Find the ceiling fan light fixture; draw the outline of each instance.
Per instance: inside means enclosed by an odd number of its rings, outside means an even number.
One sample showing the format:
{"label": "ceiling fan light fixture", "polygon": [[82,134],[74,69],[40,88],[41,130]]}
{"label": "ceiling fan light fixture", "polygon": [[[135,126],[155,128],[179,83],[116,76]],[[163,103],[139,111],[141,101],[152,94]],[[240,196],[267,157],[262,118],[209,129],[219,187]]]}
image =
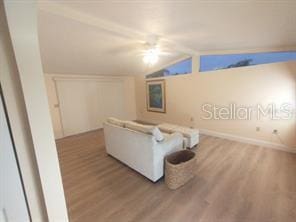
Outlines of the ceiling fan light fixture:
{"label": "ceiling fan light fixture", "polygon": [[157,62],[159,58],[159,54],[160,52],[158,48],[154,47],[155,48],[151,48],[147,50],[144,54],[143,60],[144,62],[145,63],[149,65],[153,65]]}

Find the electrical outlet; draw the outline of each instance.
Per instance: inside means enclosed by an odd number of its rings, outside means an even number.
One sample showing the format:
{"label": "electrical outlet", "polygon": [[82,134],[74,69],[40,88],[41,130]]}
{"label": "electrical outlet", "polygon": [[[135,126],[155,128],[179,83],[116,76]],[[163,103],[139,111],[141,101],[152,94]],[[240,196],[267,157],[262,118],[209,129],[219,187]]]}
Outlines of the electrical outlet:
{"label": "electrical outlet", "polygon": [[260,127],[256,127],[256,131],[259,132],[261,130]]}
{"label": "electrical outlet", "polygon": [[274,129],[272,133],[274,134],[278,134],[278,130],[276,129]]}

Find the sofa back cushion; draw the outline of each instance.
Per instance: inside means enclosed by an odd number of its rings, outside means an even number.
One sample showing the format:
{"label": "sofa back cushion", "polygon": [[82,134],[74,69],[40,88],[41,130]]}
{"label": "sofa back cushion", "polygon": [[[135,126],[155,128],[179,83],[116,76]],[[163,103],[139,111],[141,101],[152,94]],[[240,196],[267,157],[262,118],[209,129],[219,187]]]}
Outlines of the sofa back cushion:
{"label": "sofa back cushion", "polygon": [[161,131],[168,133],[172,133],[175,132],[174,129],[179,126],[171,124],[165,123],[161,123],[163,124],[159,124],[158,127]]}
{"label": "sofa back cushion", "polygon": [[159,142],[165,139],[164,138],[164,137],[160,130],[159,131],[158,127],[148,125],[144,125],[140,124],[130,121],[126,121],[125,126],[126,128],[137,131],[144,133],[153,135],[156,141]]}
{"label": "sofa back cushion", "polygon": [[118,119],[113,117],[109,117],[107,120],[107,122],[117,126],[124,127],[125,127],[125,121],[121,120]]}

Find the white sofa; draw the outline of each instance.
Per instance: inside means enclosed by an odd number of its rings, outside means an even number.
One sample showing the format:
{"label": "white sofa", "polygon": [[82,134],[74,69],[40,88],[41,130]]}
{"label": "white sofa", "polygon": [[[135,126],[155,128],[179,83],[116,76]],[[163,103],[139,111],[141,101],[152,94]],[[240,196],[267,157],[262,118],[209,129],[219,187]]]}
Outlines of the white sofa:
{"label": "white sofa", "polygon": [[182,134],[184,138],[184,148],[192,148],[198,144],[199,142],[199,131],[200,130],[187,127],[175,125],[173,124],[163,123],[156,126],[162,131],[168,133],[173,133],[178,132]]}
{"label": "white sofa", "polygon": [[164,136],[164,140],[160,142],[157,142],[155,136],[127,128],[122,124],[118,124],[115,122],[109,121],[104,123],[104,132],[106,148],[107,153],[126,164],[133,169],[140,173],[154,182],[161,178],[164,173],[164,160],[165,156],[171,153],[182,149],[183,137],[180,133],[166,134]]}

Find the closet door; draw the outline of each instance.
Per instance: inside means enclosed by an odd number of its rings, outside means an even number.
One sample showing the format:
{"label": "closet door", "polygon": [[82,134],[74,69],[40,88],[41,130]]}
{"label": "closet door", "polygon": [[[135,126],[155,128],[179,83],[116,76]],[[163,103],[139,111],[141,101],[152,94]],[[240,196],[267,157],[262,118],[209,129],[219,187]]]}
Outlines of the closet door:
{"label": "closet door", "polygon": [[57,83],[57,89],[60,107],[61,116],[64,133],[65,136],[72,135],[84,132],[95,129],[101,127],[101,122],[100,118],[101,114],[101,107],[99,107],[100,102],[101,92],[97,86],[96,82],[85,80],[58,80]]}
{"label": "closet door", "polygon": [[120,118],[124,116],[123,101],[124,97],[123,90],[123,82],[115,80],[110,81],[94,79],[62,79],[57,81],[57,92],[59,100],[61,116],[64,134],[65,136],[72,135],[96,129],[103,127],[103,123],[107,117],[112,116]]}
{"label": "closet door", "polygon": [[102,115],[103,121],[104,121],[109,117],[123,118],[125,117],[124,106],[124,102],[123,104],[124,99],[123,82],[121,81],[112,81],[108,82],[102,82],[100,83],[100,87],[101,91],[104,96],[102,96],[101,100],[102,106],[103,104]]}

